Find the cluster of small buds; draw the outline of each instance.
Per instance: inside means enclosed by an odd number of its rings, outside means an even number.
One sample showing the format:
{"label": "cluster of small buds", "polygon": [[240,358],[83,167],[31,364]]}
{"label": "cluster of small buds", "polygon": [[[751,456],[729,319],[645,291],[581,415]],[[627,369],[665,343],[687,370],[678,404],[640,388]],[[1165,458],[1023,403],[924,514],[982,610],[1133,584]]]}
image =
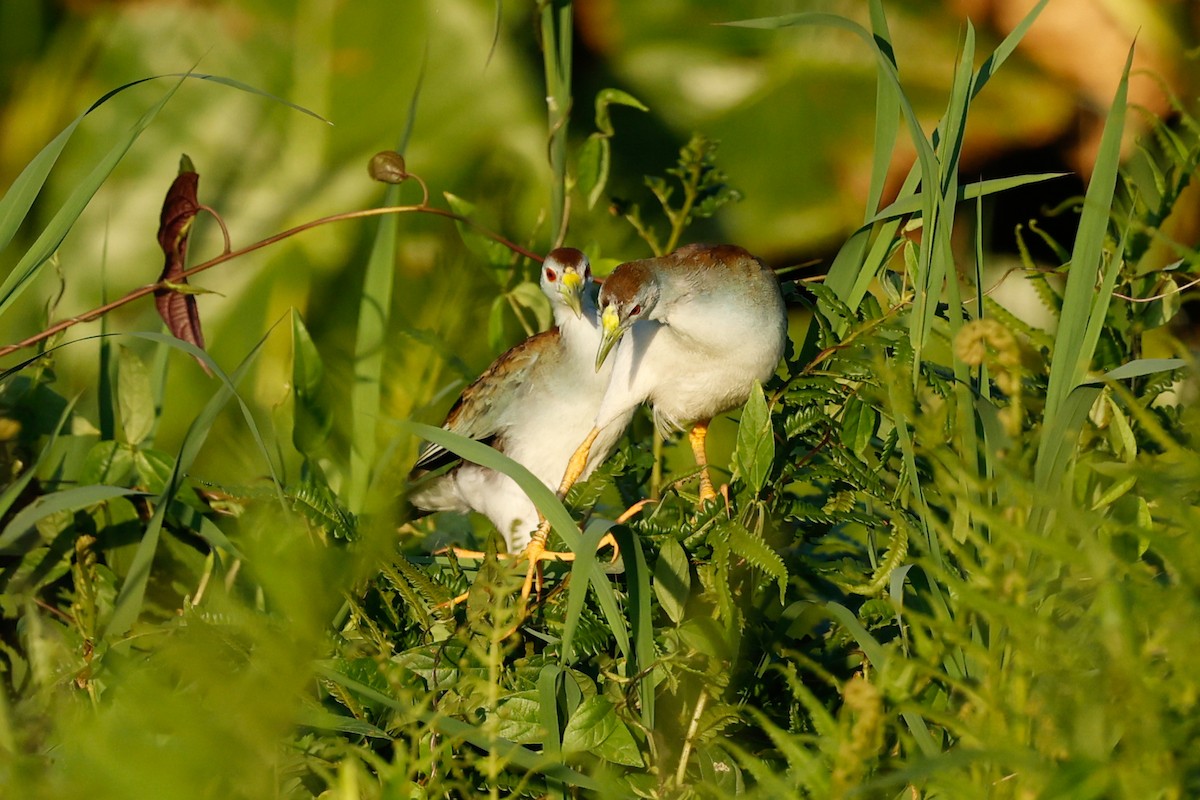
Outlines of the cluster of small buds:
{"label": "cluster of small buds", "polygon": [[1000,418],[1009,434],[1014,435],[1020,431],[1023,415],[1023,407],[1021,386],[1024,371],[1022,343],[1013,332],[995,319],[986,318],[965,323],[955,339],[954,348],[955,356],[970,367],[987,366],[996,386],[1009,400],[1009,406],[1000,411]]}

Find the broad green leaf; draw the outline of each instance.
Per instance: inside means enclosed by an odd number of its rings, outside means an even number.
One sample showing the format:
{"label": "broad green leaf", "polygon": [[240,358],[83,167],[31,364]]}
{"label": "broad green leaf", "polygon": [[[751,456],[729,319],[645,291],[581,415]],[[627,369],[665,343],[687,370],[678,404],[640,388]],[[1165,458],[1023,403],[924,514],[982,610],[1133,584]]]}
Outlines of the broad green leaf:
{"label": "broad green leaf", "polygon": [[843,420],[841,435],[841,441],[851,452],[861,456],[869,444],[879,425],[879,414],[872,404],[864,400],[859,395],[855,395],[847,402]]}
{"label": "broad green leaf", "polygon": [[726,663],[732,658],[732,648],[725,629],[711,617],[694,615],[682,623],[679,628],[680,637],[690,648],[709,657],[715,663]]}
{"label": "broad green leaf", "polygon": [[1108,507],[1114,503],[1133,488],[1137,481],[1137,475],[1129,475],[1114,483],[1094,501],[1091,507],[1093,511],[1099,510]]}
{"label": "broad green leaf", "polygon": [[496,716],[499,722],[497,735],[519,744],[541,744],[546,732],[540,721],[541,704],[537,690],[528,690],[506,696],[500,702],[496,710]]}
{"label": "broad green leaf", "polygon": [[[505,246],[483,235],[470,225],[456,220],[456,225],[463,242],[471,252],[485,260],[487,264],[493,267],[506,267],[511,262],[512,254]],[[459,216],[469,219],[474,219],[475,208],[474,204],[449,192],[444,192],[444,196],[452,211]]]}
{"label": "broad green leaf", "polygon": [[614,763],[639,767],[644,765],[638,746],[627,726],[618,718],[613,704],[605,697],[595,696],[584,701],[570,718],[563,732],[562,747],[564,754],[588,753]]}
{"label": "broad green leaf", "polygon": [[533,312],[537,320],[539,330],[545,330],[550,327],[553,319],[550,303],[538,284],[531,281],[523,281],[513,288],[510,293],[514,301],[520,306],[528,309]]}
{"label": "broad green leaf", "polygon": [[143,360],[128,346],[120,346],[118,357],[118,402],[122,426],[126,443],[134,447],[140,445],[153,431],[157,416],[151,383],[149,369]]}
{"label": "broad green leaf", "polygon": [[738,429],[735,453],[735,471],[751,488],[756,494],[762,489],[770,472],[775,452],[775,444],[770,414],[761,384],[755,380],[743,410]]}
{"label": "broad green leaf", "polygon": [[587,199],[587,207],[591,209],[602,195],[607,184],[610,166],[610,157],[611,146],[607,137],[593,132],[579,149],[577,164],[577,180],[580,190]]}
{"label": "broad green leaf", "polygon": [[313,456],[322,448],[332,428],[333,413],[324,378],[324,366],[318,350],[312,340],[297,310],[292,309],[292,382],[294,409],[292,440],[297,451],[307,456]]}
{"label": "broad green leaf", "polygon": [[161,494],[167,487],[174,469],[174,459],[169,455],[161,451],[147,449],[133,451],[133,464],[140,484],[153,494]]}
{"label": "broad green leaf", "polygon": [[667,538],[662,545],[655,569],[653,588],[662,609],[674,623],[678,624],[683,618],[684,609],[690,592],[691,581],[689,560],[687,554],[679,543],[674,538]]}
{"label": "broad green leaf", "polygon": [[134,469],[133,450],[128,446],[110,439],[97,442],[88,452],[84,460],[79,480],[83,484],[125,485],[133,474]]}

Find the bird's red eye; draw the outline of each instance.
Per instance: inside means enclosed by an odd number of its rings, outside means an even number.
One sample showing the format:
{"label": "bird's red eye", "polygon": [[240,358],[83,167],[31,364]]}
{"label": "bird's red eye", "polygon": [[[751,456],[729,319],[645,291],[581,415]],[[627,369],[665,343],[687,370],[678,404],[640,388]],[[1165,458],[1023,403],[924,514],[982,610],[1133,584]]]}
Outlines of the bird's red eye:
{"label": "bird's red eye", "polygon": [[642,309],[641,304],[634,306],[630,313],[632,317],[641,313]]}
{"label": "bird's red eye", "polygon": [[555,271],[550,268],[545,269],[545,274],[548,281],[554,283],[557,279],[557,275]]}

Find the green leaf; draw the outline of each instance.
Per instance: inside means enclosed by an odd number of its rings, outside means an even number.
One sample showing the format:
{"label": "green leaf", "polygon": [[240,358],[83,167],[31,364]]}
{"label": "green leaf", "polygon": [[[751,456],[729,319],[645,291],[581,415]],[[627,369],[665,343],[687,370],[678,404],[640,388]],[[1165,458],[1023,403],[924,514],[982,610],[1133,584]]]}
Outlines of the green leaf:
{"label": "green leaf", "polygon": [[691,580],[689,559],[682,546],[674,538],[669,538],[664,541],[655,567],[653,588],[660,605],[671,620],[677,624],[683,619],[684,610],[690,591]]}
{"label": "green leaf", "polygon": [[770,414],[761,384],[755,380],[743,410],[738,428],[735,455],[735,471],[752,489],[755,494],[761,491],[770,472],[775,452],[775,444]]}
{"label": "green leaf", "polygon": [[510,295],[517,304],[532,311],[537,318],[539,330],[545,330],[550,327],[553,319],[550,303],[538,284],[531,281],[522,281],[510,291]]}
{"label": "green leaf", "polygon": [[509,695],[501,700],[496,710],[496,716],[499,722],[496,734],[518,744],[541,744],[546,732],[540,721],[541,705],[537,690],[529,690]]}
{"label": "green leaf", "polygon": [[487,331],[489,347],[493,350],[498,351],[502,349],[505,341],[505,332],[504,319],[508,305],[502,295],[498,295],[493,300],[489,310]]}
{"label": "green leaf", "polygon": [[607,184],[610,166],[610,155],[611,147],[607,137],[597,133],[592,133],[580,148],[577,163],[577,179],[580,190],[587,199],[588,208],[592,208],[602,195]]}
{"label": "green leaf", "polygon": [[734,553],[743,558],[752,566],[764,572],[778,583],[780,594],[780,602],[783,603],[788,579],[788,573],[782,558],[760,537],[749,531],[746,527],[735,521],[726,521],[726,525],[729,531],[729,546]]}
{"label": "green leaf", "polygon": [[[456,220],[456,225],[463,242],[471,252],[482,258],[490,265],[496,267],[507,267],[511,260],[513,254],[501,244],[483,235],[470,225]],[[449,192],[444,192],[444,196],[453,213],[472,220],[476,209],[474,204]]]}
{"label": "green leaf", "polygon": [[408,706],[381,692],[344,675],[327,666],[318,666],[317,673],[322,677],[345,687],[357,695],[399,712],[407,717],[414,717],[446,736],[460,738],[488,752],[494,752],[521,768],[532,771],[539,771],[549,776],[591,791],[598,790],[598,782],[591,777],[570,769],[542,755],[509,741],[484,735],[478,727],[417,707]]}
{"label": "green leaf", "polygon": [[129,347],[123,346],[119,348],[118,363],[118,402],[122,426],[127,444],[135,447],[142,443],[153,430],[157,416],[150,378],[150,372],[144,361]]}
{"label": "green leaf", "polygon": [[863,400],[860,395],[855,395],[847,402],[841,434],[841,441],[849,450],[857,455],[861,456],[869,444],[879,425],[879,414],[872,404]]}
{"label": "green leaf", "polygon": [[[1061,315],[1055,337],[1044,411],[1045,428],[1038,449],[1035,466],[1035,481],[1041,487],[1055,491],[1066,472],[1078,441],[1079,399],[1072,397],[1085,381],[1086,371],[1093,357],[1111,297],[1111,288],[1121,265],[1114,260],[1105,267],[1104,247],[1119,168],[1121,139],[1124,128],[1129,75],[1133,57],[1131,48],[1102,134],[1094,170],[1087,189],[1071,258]],[[1044,505],[1031,518],[1033,529],[1041,529],[1049,517]]]}
{"label": "green leaf", "polygon": [[299,713],[295,721],[299,725],[320,730],[342,732],[357,736],[366,736],[381,739],[392,739],[388,733],[365,721],[341,714],[334,713],[323,708],[313,706],[306,708]]}
{"label": "green leaf", "polygon": [[310,456],[320,451],[332,430],[333,414],[324,377],[324,367],[320,355],[307,330],[299,313],[292,309],[292,382],[294,409],[292,440],[298,452]]}
{"label": "green leaf", "polygon": [[565,755],[588,753],[614,763],[639,767],[644,765],[638,746],[627,726],[618,719],[613,704],[604,697],[594,696],[584,701],[570,718],[563,732],[562,748]]}
{"label": "green leaf", "polygon": [[618,105],[631,107],[644,112],[648,112],[649,108],[631,94],[618,89],[606,88],[597,93],[595,101],[595,123],[598,130],[607,136],[612,136],[615,132],[610,115],[610,105]]}
{"label": "green leaf", "polygon": [[97,442],[88,452],[84,460],[78,480],[85,485],[99,484],[112,485],[125,485],[133,474],[134,466],[133,450],[128,446],[111,439]]}

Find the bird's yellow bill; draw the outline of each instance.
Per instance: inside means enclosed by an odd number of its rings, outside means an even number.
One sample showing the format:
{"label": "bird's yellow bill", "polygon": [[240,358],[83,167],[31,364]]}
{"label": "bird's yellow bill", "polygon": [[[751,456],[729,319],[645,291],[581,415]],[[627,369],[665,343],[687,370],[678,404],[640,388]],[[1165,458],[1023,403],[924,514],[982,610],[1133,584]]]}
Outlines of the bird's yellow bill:
{"label": "bird's yellow bill", "polygon": [[566,272],[561,279],[559,292],[561,297],[577,318],[582,318],[581,296],[583,288],[583,277],[575,272]]}
{"label": "bird's yellow bill", "polygon": [[609,353],[623,335],[626,328],[621,324],[618,312],[614,306],[607,306],[601,316],[602,338],[597,355],[595,369],[599,371]]}

